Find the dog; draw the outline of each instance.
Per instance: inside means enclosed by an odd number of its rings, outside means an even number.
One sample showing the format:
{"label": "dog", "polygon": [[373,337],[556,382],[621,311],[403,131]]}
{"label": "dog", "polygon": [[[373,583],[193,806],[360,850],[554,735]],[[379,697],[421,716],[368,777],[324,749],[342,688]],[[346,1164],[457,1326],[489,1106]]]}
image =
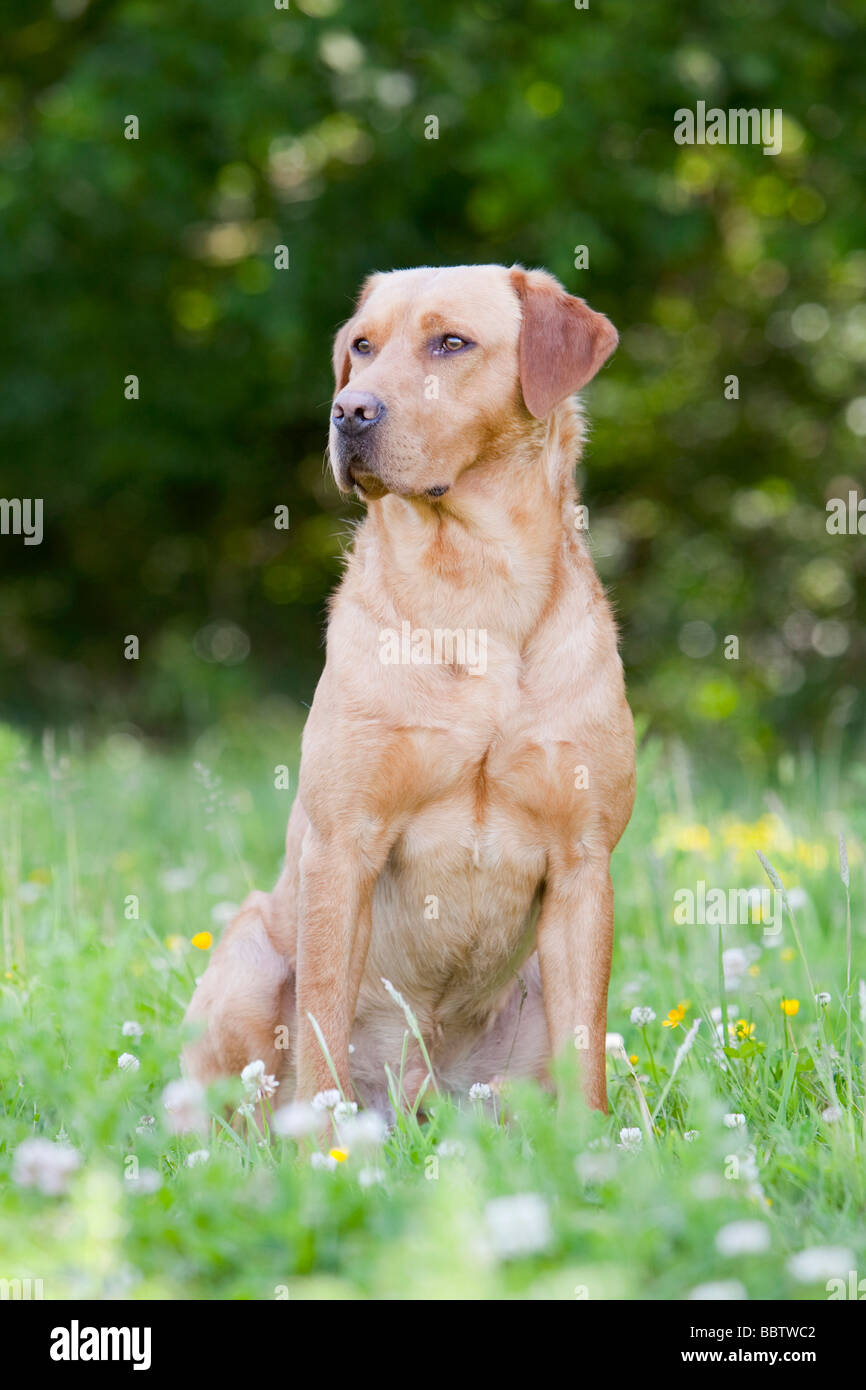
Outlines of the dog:
{"label": "dog", "polygon": [[[253,891],[224,935],[193,995],[187,1017],[200,1031],[185,1052],[186,1071],[203,1084],[257,1059],[302,1101],[334,1086],[333,1066],[345,1096],[387,1110],[386,1063],[414,1106],[432,1074],[438,1088],[463,1093],[474,1083],[530,1075],[549,1087],[551,1059],[573,1048],[589,1105],[606,1111],[605,1030],[613,930],[610,856],[631,816],[635,790],[634,735],[614,621],[580,527],[573,471],[582,441],[582,415],[574,396],[604,364],[619,340],[611,323],[542,270],[485,265],[371,274],[335,342],[329,459],[338,487],[367,505],[340,585],[331,602],[325,667],[304,729],[298,791],[288,822],[284,868],[271,894]],[[398,991],[417,1019],[422,1049],[383,980]]]}

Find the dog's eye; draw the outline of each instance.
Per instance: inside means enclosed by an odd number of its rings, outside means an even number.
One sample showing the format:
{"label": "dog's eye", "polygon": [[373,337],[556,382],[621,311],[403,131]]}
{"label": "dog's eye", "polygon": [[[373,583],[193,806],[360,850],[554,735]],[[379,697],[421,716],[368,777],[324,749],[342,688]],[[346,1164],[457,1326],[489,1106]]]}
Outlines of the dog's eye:
{"label": "dog's eye", "polygon": [[371,343],[365,338],[362,337],[355,340],[352,345],[353,350],[361,354],[367,354],[372,351]]}
{"label": "dog's eye", "polygon": [[448,352],[454,352],[466,345],[466,340],[455,334],[444,335],[442,342],[442,347]]}

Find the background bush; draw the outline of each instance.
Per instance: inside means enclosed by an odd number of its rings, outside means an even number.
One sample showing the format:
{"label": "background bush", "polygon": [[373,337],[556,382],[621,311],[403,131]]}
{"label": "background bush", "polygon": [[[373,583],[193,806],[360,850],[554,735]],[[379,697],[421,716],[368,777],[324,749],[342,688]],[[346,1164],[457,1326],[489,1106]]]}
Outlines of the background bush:
{"label": "background bush", "polygon": [[[324,470],[331,337],[367,271],[419,263],[510,262],[545,265],[618,324],[622,347],[585,397],[594,428],[581,477],[598,565],[617,602],[633,704],[657,726],[753,752],[820,727],[833,741],[858,713],[864,637],[856,621],[866,562],[862,538],[826,534],[824,501],[863,484],[866,245],[862,192],[866,178],[866,47],[855,4],[731,0],[694,11],[659,1],[594,0],[584,12],[564,2],[292,0],[290,10],[198,0],[166,6],[151,0],[10,0],[0,92],[0,282],[6,311],[0,361],[4,496],[44,496],[47,531],[41,547],[0,536],[0,701],[7,717],[137,723],[154,732],[179,733],[286,696],[308,702],[320,667],[324,596],[336,580],[353,504],[340,499]],[[753,146],[678,147],[673,140],[673,111],[696,104],[784,109],[785,150],[775,159]],[[140,636],[141,660],[123,660],[123,638]],[[723,659],[725,635],[740,636],[740,661]],[[274,507],[290,506],[290,531],[274,530]],[[124,399],[124,377],[140,377],[140,400]],[[740,400],[724,400],[724,378],[739,376]],[[124,139],[126,115],[138,115],[140,139]],[[589,246],[589,269],[574,269],[575,246]],[[277,244],[289,247],[290,269],[274,269]],[[439,140],[424,138],[428,115],[439,119]]]}

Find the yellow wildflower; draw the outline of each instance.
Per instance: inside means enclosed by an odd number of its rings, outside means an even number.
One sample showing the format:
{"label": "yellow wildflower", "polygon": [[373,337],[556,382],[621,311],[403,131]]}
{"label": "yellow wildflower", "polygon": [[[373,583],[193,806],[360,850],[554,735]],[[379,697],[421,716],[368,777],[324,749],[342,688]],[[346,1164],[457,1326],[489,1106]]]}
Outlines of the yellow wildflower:
{"label": "yellow wildflower", "polygon": [[208,931],[203,931],[198,933],[191,938],[191,943],[200,950],[208,950],[212,944],[212,934]]}
{"label": "yellow wildflower", "polygon": [[796,957],[796,950],[791,947],[785,947],[780,952],[780,958],[782,961],[787,963],[793,961]]}
{"label": "yellow wildflower", "polygon": [[788,1017],[793,1017],[798,1013],[800,1005],[799,1000],[782,998],[780,1006],[783,1013]]}
{"label": "yellow wildflower", "polygon": [[349,1156],[349,1152],[347,1149],[334,1147],[329,1150],[329,1155],[338,1163],[345,1162]]}

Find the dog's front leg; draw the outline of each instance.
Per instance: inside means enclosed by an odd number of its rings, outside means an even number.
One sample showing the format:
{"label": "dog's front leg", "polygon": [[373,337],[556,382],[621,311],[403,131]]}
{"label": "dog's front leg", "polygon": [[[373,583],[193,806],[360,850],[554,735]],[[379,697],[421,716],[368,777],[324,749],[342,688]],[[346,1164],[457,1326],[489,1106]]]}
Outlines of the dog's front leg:
{"label": "dog's front leg", "polygon": [[301,857],[296,988],[298,1020],[297,1098],[309,1100],[318,1092],[334,1087],[334,1079],[311,1020],[311,1015],[321,1032],[346,1098],[352,1097],[349,1067],[349,1041],[372,928],[372,903],[376,880],[387,856],[389,842],[383,837],[350,842],[347,837],[324,837],[310,826],[305,837]]}
{"label": "dog's front leg", "polygon": [[605,1044],[607,1007],[613,936],[613,892],[607,855],[551,864],[538,924],[538,951],[544,1004],[552,1054],[557,1057],[567,1045],[575,1048],[582,1071],[583,1087],[588,1104],[607,1113]]}

